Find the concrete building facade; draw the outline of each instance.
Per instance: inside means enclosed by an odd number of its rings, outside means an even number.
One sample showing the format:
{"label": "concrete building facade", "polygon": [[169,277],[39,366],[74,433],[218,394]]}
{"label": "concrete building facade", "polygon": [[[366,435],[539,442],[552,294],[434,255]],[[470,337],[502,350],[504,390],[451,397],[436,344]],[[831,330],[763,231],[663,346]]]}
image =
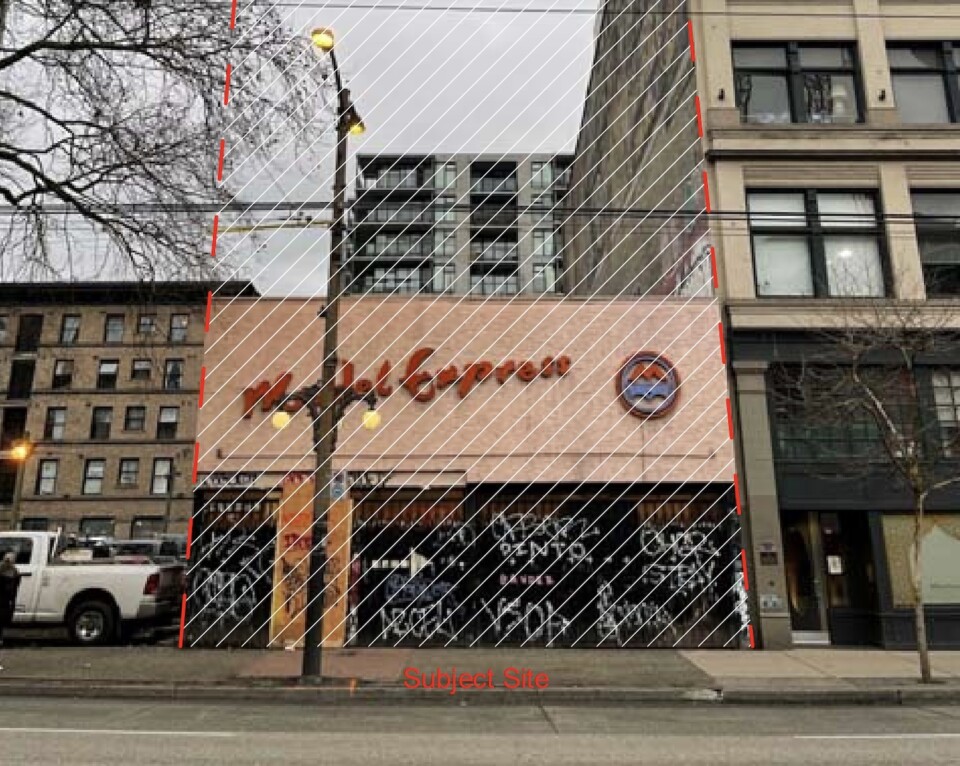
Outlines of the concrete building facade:
{"label": "concrete building facade", "polygon": [[356,189],[351,218],[350,292],[400,294],[434,293],[508,296],[524,293],[549,294],[561,292],[559,261],[563,248],[560,216],[566,191],[569,157],[549,155],[456,155],[358,156]]}
{"label": "concrete building facade", "polygon": [[[620,15],[607,3],[602,35],[625,34],[640,16],[651,27],[675,9],[674,31],[689,21],[687,61],[695,60],[701,148],[713,212],[709,239],[716,249],[717,275],[725,329],[747,547],[755,585],[751,597],[761,646],[773,648],[810,643],[861,644],[906,647],[914,641],[911,594],[913,501],[890,463],[865,461],[864,454],[878,443],[874,426],[851,419],[829,425],[810,421],[787,401],[786,371],[839,363],[841,329],[850,339],[897,332],[906,314],[938,350],[911,361],[901,376],[946,477],[960,475],[953,444],[958,412],[949,406],[957,392],[958,263],[957,222],[960,218],[960,18],[956,2],[861,0],[802,4],[697,0],[670,4],[629,3],[633,13]],[[960,647],[960,570],[954,565],[960,549],[960,492],[951,484],[929,497],[924,526],[924,591],[931,644],[945,648]],[[646,59],[637,46],[618,53],[626,72],[640,72]],[[639,143],[655,128],[638,122],[633,135]],[[606,178],[611,188],[627,188],[630,178]],[[648,88],[651,78],[642,74],[629,87]],[[638,251],[640,268],[649,260]]]}

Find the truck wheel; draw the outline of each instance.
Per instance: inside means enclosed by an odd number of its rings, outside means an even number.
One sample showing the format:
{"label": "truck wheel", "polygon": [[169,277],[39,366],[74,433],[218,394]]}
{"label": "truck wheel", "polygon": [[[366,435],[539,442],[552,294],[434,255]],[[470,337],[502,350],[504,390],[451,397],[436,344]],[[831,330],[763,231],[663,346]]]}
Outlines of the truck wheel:
{"label": "truck wheel", "polygon": [[72,642],[83,645],[95,645],[107,643],[115,638],[116,632],[113,611],[110,605],[101,601],[87,601],[79,604],[73,608],[68,618],[68,628]]}

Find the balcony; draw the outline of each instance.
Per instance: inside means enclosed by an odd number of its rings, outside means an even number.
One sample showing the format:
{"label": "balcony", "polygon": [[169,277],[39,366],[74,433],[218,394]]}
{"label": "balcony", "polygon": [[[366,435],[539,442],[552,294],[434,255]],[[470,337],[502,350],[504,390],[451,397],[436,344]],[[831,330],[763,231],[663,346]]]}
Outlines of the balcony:
{"label": "balcony", "polygon": [[506,209],[502,209],[496,206],[475,208],[471,214],[471,226],[476,227],[498,227],[507,228],[516,226],[518,215],[516,208]]}
{"label": "balcony", "polygon": [[518,259],[517,242],[473,242],[471,245],[471,257],[474,262],[485,263],[515,263]]}
{"label": "balcony", "polygon": [[404,167],[400,168],[394,168],[378,174],[370,173],[366,170],[357,178],[357,191],[414,191],[432,188],[432,173],[426,173],[422,168],[412,167]]}
{"label": "balcony", "polygon": [[369,209],[360,218],[360,211],[356,211],[358,215],[355,225],[374,224],[407,224],[430,225],[434,223],[436,216],[435,210],[431,207],[426,208],[421,205],[403,205],[401,206],[380,206]]}
{"label": "balcony", "polygon": [[494,194],[503,194],[516,193],[518,188],[517,180],[515,176],[501,177],[489,177],[471,178],[471,193]]}
{"label": "balcony", "polygon": [[401,241],[396,241],[379,247],[375,244],[369,244],[365,247],[359,249],[354,258],[361,261],[373,261],[381,259],[388,260],[424,260],[433,257],[434,248],[427,243],[413,244]]}

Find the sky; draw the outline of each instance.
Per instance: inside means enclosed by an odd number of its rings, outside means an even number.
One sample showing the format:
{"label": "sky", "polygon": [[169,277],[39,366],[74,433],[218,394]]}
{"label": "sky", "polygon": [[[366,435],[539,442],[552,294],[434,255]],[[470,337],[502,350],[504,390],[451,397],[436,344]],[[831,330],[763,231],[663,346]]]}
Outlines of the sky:
{"label": "sky", "polygon": [[[592,54],[595,17],[593,0],[512,0],[496,3],[486,0],[486,7],[537,10],[522,13],[439,10],[349,9],[313,0],[298,6],[296,0],[288,0],[282,11],[289,28],[306,36],[314,26],[332,27],[337,33],[337,55],[346,83],[368,129],[364,135],[351,139],[350,153],[549,153],[574,150]],[[321,227],[262,231],[252,241],[247,233],[227,233],[221,249],[227,263],[244,268],[264,294],[308,296],[321,293],[326,275],[326,233]],[[332,196],[332,144],[327,135],[307,154],[279,157],[245,181],[243,199],[329,200]],[[478,8],[476,0],[443,0],[444,7]],[[426,5],[422,0],[399,0],[398,4]],[[243,29],[243,1],[237,27]]]}

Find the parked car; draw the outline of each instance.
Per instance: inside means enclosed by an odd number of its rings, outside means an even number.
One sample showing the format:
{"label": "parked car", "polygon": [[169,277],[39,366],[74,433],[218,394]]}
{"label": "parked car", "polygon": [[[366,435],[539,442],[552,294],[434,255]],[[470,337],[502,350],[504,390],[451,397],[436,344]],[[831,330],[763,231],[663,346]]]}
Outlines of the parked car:
{"label": "parked car", "polygon": [[22,576],[13,621],[17,627],[47,627],[64,624],[74,642],[86,645],[111,643],[128,631],[173,624],[178,618],[184,579],[184,566],[178,563],[162,564],[146,559],[135,564],[114,556],[107,558],[94,557],[94,549],[61,550],[58,532],[14,531],[0,533],[0,556],[8,552],[15,552],[17,567]]}

